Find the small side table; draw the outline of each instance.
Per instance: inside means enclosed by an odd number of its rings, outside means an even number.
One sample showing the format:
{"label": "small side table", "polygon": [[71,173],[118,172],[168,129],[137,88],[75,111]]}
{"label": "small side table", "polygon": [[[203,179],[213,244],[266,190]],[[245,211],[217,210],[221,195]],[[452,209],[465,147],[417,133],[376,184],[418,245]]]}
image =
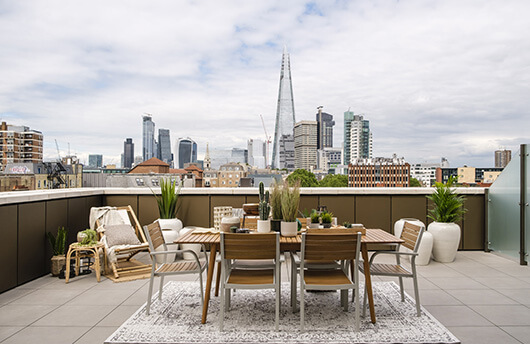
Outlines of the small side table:
{"label": "small side table", "polygon": [[76,242],[70,245],[68,251],[66,258],[65,282],[68,283],[70,275],[70,262],[72,254],[76,255],[75,256],[75,275],[78,276],[80,267],[80,258],[87,258],[94,257],[94,268],[98,282],[100,282],[100,277],[101,273],[100,268],[100,260],[99,258],[100,250],[102,251],[104,247],[104,244],[100,243],[93,245],[86,246]]}

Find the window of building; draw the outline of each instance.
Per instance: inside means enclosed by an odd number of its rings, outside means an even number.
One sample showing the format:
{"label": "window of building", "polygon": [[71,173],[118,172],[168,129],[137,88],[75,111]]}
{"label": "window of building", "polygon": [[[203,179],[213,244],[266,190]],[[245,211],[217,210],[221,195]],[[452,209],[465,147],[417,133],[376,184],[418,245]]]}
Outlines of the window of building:
{"label": "window of building", "polygon": [[136,182],[137,186],[145,186],[145,184],[142,178],[136,178]]}
{"label": "window of building", "polygon": [[159,180],[157,179],[152,179],[152,185],[155,186],[159,186]]}

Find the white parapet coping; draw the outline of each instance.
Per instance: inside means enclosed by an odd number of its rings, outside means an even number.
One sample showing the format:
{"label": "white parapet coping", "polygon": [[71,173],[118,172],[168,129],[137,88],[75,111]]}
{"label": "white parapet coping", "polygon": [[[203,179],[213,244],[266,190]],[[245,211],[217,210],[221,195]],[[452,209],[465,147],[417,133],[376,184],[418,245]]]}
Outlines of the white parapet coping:
{"label": "white parapet coping", "polygon": [[[147,188],[107,188],[79,188],[65,189],[4,192],[0,193],[0,205],[5,205],[58,199],[106,195],[152,195],[151,189]],[[301,195],[412,195],[427,195],[434,192],[434,188],[425,188],[421,187],[409,188],[382,188],[301,188]],[[258,188],[181,188],[181,195],[258,195]],[[487,188],[469,187],[456,188],[457,193],[465,195],[484,195]],[[156,188],[152,190],[158,194],[161,188]]]}

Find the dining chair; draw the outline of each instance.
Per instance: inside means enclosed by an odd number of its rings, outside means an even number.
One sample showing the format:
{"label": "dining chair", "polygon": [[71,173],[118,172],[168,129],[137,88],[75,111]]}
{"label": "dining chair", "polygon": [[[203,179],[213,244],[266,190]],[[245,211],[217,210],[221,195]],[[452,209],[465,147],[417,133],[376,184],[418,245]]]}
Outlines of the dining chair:
{"label": "dining chair", "polygon": [[[300,269],[300,257],[297,252],[291,251],[290,253],[289,251],[291,263],[291,303],[292,313],[296,312],[297,308],[298,276]],[[328,261],[316,261],[306,260],[305,265],[306,268],[315,269],[342,269],[345,262],[341,262],[332,260]],[[308,228],[306,233],[336,233],[334,234],[343,233],[354,233],[354,231],[352,230],[337,228],[325,229],[326,230]]]}
{"label": "dining chair", "polygon": [[[400,238],[404,240],[403,246],[411,250],[411,252],[399,252],[400,245],[396,245],[395,251],[378,251],[373,254],[369,260],[370,272],[371,276],[379,275],[380,276],[393,276],[399,278],[399,282],[402,302],[405,300],[404,295],[403,279],[404,277],[413,279],[417,316],[421,316],[421,307],[418,287],[417,274],[415,260],[418,255],[418,250],[425,227],[416,225],[409,222],[405,222]],[[396,264],[390,264],[374,263],[375,258],[381,255],[394,255],[396,258]],[[410,256],[410,268],[402,264],[401,257]],[[363,316],[365,316],[367,295],[365,287],[363,306]],[[364,273],[364,268],[363,264],[359,264],[360,271]]]}
{"label": "dining chair", "polygon": [[[221,232],[221,246],[220,246],[222,262],[221,277],[221,308],[219,326],[220,330],[223,331],[225,310],[230,307],[231,289],[274,289],[276,294],[275,317],[275,330],[279,331],[280,289],[280,254],[279,233],[257,233],[253,234],[231,233],[227,233]],[[232,261],[241,259],[258,261],[274,259],[274,266],[267,262],[261,267],[254,265],[252,269],[246,268],[241,268],[236,265],[232,265]]]}
{"label": "dining chair", "polygon": [[[202,273],[208,268],[208,258],[205,252],[204,259],[200,259],[195,250],[168,250],[167,245],[176,245],[173,243],[166,243],[163,236],[159,223],[156,221],[143,227],[147,239],[149,244],[150,254],[152,262],[152,266],[148,294],[146,312],[149,316],[150,310],[152,298],[152,291],[155,277],[160,275],[160,284],[159,288],[158,299],[161,300],[162,296],[164,281],[164,277],[170,275],[175,275],[197,273],[199,276],[201,299],[201,306],[204,301],[204,297]],[[164,259],[160,260],[165,263],[157,264],[156,256],[161,256],[167,259],[167,256],[174,255],[178,253],[189,253],[193,256],[193,260],[180,260],[173,261]],[[156,250],[162,247],[162,250]]]}
{"label": "dining chair", "polygon": [[306,268],[306,261],[312,261],[316,262],[343,261],[348,262],[353,261],[357,262],[359,258],[361,241],[361,233],[350,234],[338,233],[302,233],[302,239],[300,263],[300,328],[303,332],[305,324],[305,290],[341,290],[341,304],[346,312],[348,309],[348,292],[351,288],[354,292],[355,314],[355,330],[359,331],[360,323],[359,314],[360,316],[358,264],[354,263],[353,278],[349,278],[348,264],[343,264],[341,269],[332,268],[328,269],[311,269]]}

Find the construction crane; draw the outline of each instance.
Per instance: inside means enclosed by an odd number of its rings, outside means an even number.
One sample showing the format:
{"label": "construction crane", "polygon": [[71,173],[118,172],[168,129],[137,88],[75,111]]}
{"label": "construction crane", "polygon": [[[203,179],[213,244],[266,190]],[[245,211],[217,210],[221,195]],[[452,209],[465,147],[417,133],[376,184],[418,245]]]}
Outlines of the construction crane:
{"label": "construction crane", "polygon": [[55,143],[57,151],[58,156],[58,160],[60,163],[61,159],[60,151],[57,140],[55,138]]}
{"label": "construction crane", "polygon": [[268,166],[269,146],[269,145],[271,142],[271,138],[267,133],[263,117],[260,113],[260,116],[262,123],[265,135],[266,141],[266,145],[265,164],[266,169]]}

